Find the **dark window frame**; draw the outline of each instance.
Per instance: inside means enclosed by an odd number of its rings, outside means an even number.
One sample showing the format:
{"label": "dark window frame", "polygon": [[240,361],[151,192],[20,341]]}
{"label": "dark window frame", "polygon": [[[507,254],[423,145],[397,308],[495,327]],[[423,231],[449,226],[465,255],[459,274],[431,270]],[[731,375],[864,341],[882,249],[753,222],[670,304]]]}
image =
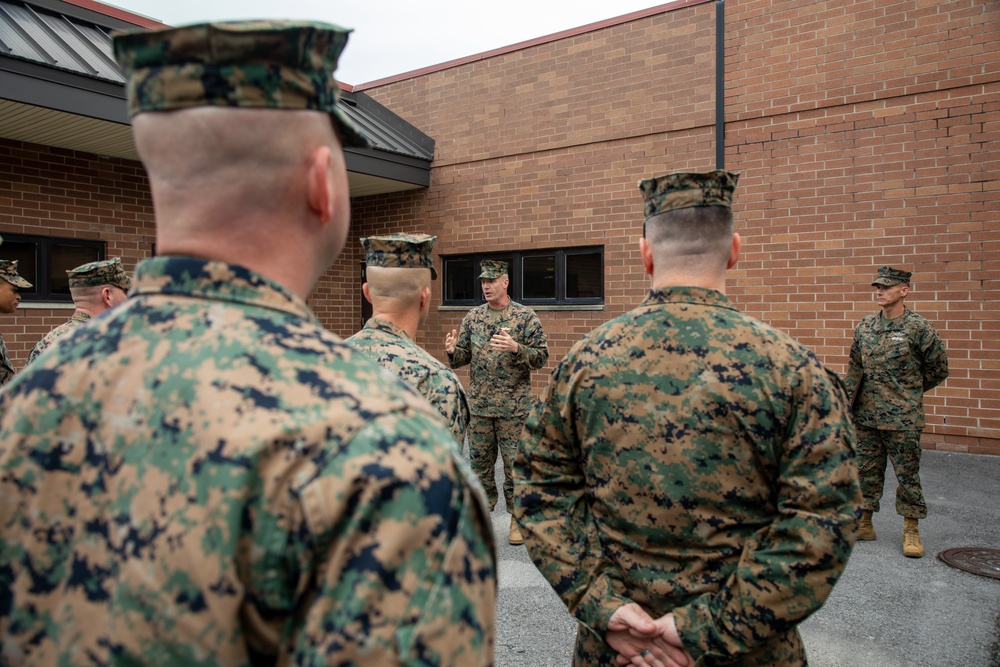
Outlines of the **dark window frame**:
{"label": "dark window frame", "polygon": [[[508,272],[510,282],[508,293],[513,301],[532,306],[560,306],[564,307],[605,305],[604,259],[605,247],[596,245],[561,248],[542,248],[516,251],[475,253],[442,256],[441,296],[443,307],[462,306],[474,307],[485,303],[478,277],[482,260],[494,260],[507,261],[509,265]],[[582,255],[595,253],[600,259],[601,293],[600,297],[567,297],[566,292],[567,284],[566,259],[567,255]],[[527,298],[523,297],[524,271],[524,258],[555,256],[555,296],[551,298]],[[471,260],[474,268],[471,289],[474,298],[456,299],[448,299],[449,282],[452,277],[449,270],[449,262],[467,262]],[[467,284],[462,292],[470,292]]]}
{"label": "dark window frame", "polygon": [[29,275],[23,262],[19,263],[18,270],[20,275],[33,284],[33,288],[17,288],[23,302],[41,302],[72,303],[72,298],[67,289],[66,293],[54,292],[50,280],[53,246],[72,246],[96,250],[97,256],[94,261],[107,259],[107,243],[101,240],[10,233],[2,232],[4,243],[0,247],[0,259],[17,259],[4,253],[5,246],[9,249],[11,244],[18,243],[35,246],[35,273]]}

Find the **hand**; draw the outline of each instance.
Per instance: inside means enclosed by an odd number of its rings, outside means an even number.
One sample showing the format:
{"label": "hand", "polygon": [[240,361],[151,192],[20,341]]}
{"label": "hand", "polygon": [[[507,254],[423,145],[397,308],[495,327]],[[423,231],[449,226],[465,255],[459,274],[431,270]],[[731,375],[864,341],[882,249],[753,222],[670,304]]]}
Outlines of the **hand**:
{"label": "hand", "polygon": [[510,335],[506,328],[501,328],[498,332],[493,335],[490,340],[490,346],[491,350],[499,352],[509,352],[516,353],[519,349],[519,345]]}
{"label": "hand", "polygon": [[457,338],[457,331],[453,328],[447,335],[446,333],[445,346],[446,352],[450,355],[454,354],[456,346]]}
{"label": "hand", "polygon": [[689,667],[694,661],[684,648],[676,629],[673,614],[667,614],[654,621],[638,604],[630,603],[618,608],[609,621],[606,638],[609,645],[618,652],[617,661],[619,665],[633,665],[637,667]]}

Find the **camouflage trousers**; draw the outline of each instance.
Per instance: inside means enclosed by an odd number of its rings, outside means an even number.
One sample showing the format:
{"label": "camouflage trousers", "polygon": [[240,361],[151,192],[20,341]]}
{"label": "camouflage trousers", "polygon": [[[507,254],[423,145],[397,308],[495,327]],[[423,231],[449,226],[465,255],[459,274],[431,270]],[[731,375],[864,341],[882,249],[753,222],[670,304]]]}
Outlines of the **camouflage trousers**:
{"label": "camouflage trousers", "polygon": [[[697,665],[753,667],[803,667],[807,665],[807,658],[803,642],[797,630],[793,629],[770,639],[751,651],[733,660],[704,657]],[[578,633],[574,650],[573,667],[609,667],[617,665],[616,658],[617,654],[602,638],[583,626],[578,626]]]}
{"label": "camouflage trousers", "polygon": [[498,499],[498,492],[495,479],[495,468],[498,452],[502,460],[504,473],[503,492],[508,512],[513,510],[513,491],[512,464],[519,447],[525,416],[513,415],[509,417],[489,417],[478,415],[471,415],[468,436],[471,467],[485,490],[490,509],[493,509]]}
{"label": "camouflage trousers", "polygon": [[921,456],[920,431],[898,431],[882,430],[856,425],[857,441],[857,459],[861,488],[864,498],[864,509],[878,513],[883,492],[887,459],[892,463],[898,482],[896,493],[896,512],[903,517],[922,519],[926,517],[927,511],[919,476],[919,467]]}

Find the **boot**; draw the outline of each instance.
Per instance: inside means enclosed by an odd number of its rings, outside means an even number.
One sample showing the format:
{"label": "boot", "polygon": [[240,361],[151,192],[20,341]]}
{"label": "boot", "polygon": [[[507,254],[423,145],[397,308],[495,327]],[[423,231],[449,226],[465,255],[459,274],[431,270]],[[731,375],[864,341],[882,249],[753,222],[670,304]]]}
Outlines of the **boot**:
{"label": "boot", "polygon": [[872,511],[868,510],[864,510],[861,520],[858,533],[857,540],[862,541],[872,541],[876,540],[876,534],[872,522]]}
{"label": "boot", "polygon": [[525,540],[517,525],[516,521],[512,515],[510,526],[508,540],[509,544],[514,545],[522,545]]}
{"label": "boot", "polygon": [[904,521],[903,550],[903,555],[910,558],[921,558],[924,554],[924,550],[918,532],[918,519],[906,517]]}

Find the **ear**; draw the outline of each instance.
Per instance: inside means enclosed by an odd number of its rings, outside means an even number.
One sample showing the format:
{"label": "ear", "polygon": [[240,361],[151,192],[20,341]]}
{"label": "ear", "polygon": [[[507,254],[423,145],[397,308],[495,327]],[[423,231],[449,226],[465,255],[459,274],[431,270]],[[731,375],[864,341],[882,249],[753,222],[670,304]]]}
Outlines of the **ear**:
{"label": "ear", "polygon": [[332,220],[334,213],[334,193],[332,180],[329,176],[332,158],[330,148],[326,146],[320,146],[311,153],[307,168],[308,205],[323,224]]}
{"label": "ear", "polygon": [[430,286],[424,286],[421,291],[420,302],[420,311],[425,312],[429,311],[431,299],[431,290]]}
{"label": "ear", "polygon": [[104,285],[101,290],[101,299],[104,305],[108,308],[113,307],[112,296],[112,292],[110,288]]}
{"label": "ear", "polygon": [[369,285],[366,281],[362,287],[363,292],[364,296],[369,303],[372,303],[372,299],[370,295]]}
{"label": "ear", "polygon": [[736,264],[739,257],[742,244],[742,240],[739,234],[734,232],[733,235],[729,258],[728,259],[726,268],[729,269],[733,268]]}
{"label": "ear", "polygon": [[900,294],[901,298],[905,298],[907,297],[910,290],[909,286],[905,284],[903,284],[900,290]]}
{"label": "ear", "polygon": [[652,249],[645,237],[641,237],[639,241],[641,257],[645,274],[649,276],[653,275],[654,266]]}

